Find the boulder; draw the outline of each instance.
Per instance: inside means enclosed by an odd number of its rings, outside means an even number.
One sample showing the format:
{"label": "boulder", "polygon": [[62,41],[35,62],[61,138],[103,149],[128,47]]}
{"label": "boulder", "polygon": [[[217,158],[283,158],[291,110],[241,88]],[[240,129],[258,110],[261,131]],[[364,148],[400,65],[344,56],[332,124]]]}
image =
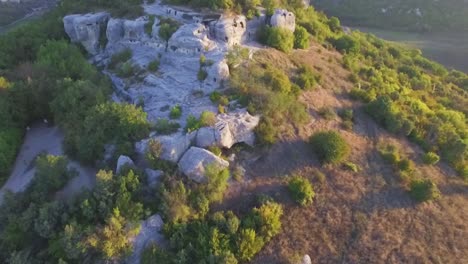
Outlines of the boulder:
{"label": "boulder", "polygon": [[218,146],[228,148],[237,143],[243,142],[249,145],[253,145],[255,140],[254,128],[255,129],[261,119],[257,116],[252,116],[244,109],[226,114],[221,114],[217,116],[217,122],[215,126]]}
{"label": "boulder", "polygon": [[111,18],[108,22],[106,33],[107,38],[109,43],[113,44],[121,40],[124,36],[124,27],[123,29],[124,20],[120,19],[115,19]]}
{"label": "boulder", "polygon": [[228,79],[230,75],[229,68],[225,59],[222,60],[212,65],[212,66],[208,67],[207,71],[208,75],[206,80],[205,81],[205,82],[214,86],[215,86],[215,88],[219,87],[222,83]]}
{"label": "boulder", "polygon": [[100,43],[101,36],[103,32],[101,31],[106,31],[107,23],[110,17],[109,13],[105,12],[101,12],[99,13],[79,14],[69,15],[64,17],[63,19],[65,31],[70,38],[72,42],[81,43],[88,53],[95,55],[101,50]]}
{"label": "boulder", "polygon": [[141,40],[150,36],[147,35],[145,31],[145,26],[148,22],[148,20],[145,16],[140,18],[135,19],[137,20],[124,20],[123,25],[124,39],[129,40]]}
{"label": "boulder", "polygon": [[295,17],[294,13],[287,11],[289,10],[281,9],[276,9],[270,20],[270,25],[274,27],[278,27],[283,28],[289,30],[293,32],[295,31]]}
{"label": "boulder", "polygon": [[216,145],[216,133],[214,128],[212,127],[204,127],[199,129],[196,135],[196,146],[204,148]]}
{"label": "boulder", "polygon": [[218,157],[212,153],[204,149],[196,147],[191,147],[182,157],[178,164],[179,170],[183,173],[189,178],[199,183],[204,182],[205,180],[205,167],[209,165],[213,165],[225,168],[229,166],[228,162]]}
{"label": "boulder", "polygon": [[192,134],[180,134],[160,136],[156,136],[152,138],[143,140],[139,142],[137,142],[135,147],[138,154],[145,154],[147,150],[148,144],[151,139],[156,140],[160,142],[162,147],[162,152],[160,158],[164,160],[176,163],[178,162],[180,158],[190,146],[192,141],[194,138],[195,134],[191,133]]}
{"label": "boulder", "polygon": [[145,169],[145,172],[147,176],[148,187],[155,188],[160,181],[161,178],[164,174],[164,172],[160,170]]}
{"label": "boulder", "polygon": [[156,214],[146,220],[141,223],[141,227],[140,231],[136,237],[132,238],[133,247],[133,251],[126,261],[126,263],[133,264],[140,264],[141,256],[145,248],[146,248],[152,244],[155,244],[160,246],[165,244],[165,240],[162,231],[161,233],[164,223],[160,215]]}
{"label": "boulder", "polygon": [[301,264],[312,264],[312,262],[310,256],[306,254],[305,256],[304,254],[303,260],[302,258]]}
{"label": "boulder", "polygon": [[135,166],[135,165],[132,159],[127,156],[121,155],[118,159],[116,168],[116,172],[117,174],[121,172],[122,168],[125,166]]}
{"label": "boulder", "polygon": [[222,15],[219,20],[211,22],[209,25],[210,31],[210,35],[219,42],[224,43],[229,47],[236,45],[240,45],[242,43],[242,39],[247,27],[247,22],[245,16],[241,15],[234,15],[236,16],[228,15]]}

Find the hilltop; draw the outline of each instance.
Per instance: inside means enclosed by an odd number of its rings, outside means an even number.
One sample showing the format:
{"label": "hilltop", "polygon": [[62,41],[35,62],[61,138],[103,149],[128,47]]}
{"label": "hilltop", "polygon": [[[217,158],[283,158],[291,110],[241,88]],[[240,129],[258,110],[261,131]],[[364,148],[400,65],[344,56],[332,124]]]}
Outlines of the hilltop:
{"label": "hilltop", "polygon": [[337,18],[330,18],[303,2],[196,1],[176,0],[165,2],[158,1],[64,0],[58,7],[36,22],[23,25],[0,37],[0,120],[0,180],[6,184],[0,190],[0,262],[23,263],[176,263],[400,263],[404,262],[455,263],[468,261],[468,230],[466,205],[468,200],[468,75],[448,69],[422,56],[420,51],[387,42],[374,36],[345,28]]}

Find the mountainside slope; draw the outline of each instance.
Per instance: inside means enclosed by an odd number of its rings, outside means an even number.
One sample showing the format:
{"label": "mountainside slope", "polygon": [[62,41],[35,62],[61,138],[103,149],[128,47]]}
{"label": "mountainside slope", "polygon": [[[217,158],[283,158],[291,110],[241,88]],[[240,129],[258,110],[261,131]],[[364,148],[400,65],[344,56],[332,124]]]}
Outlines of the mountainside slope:
{"label": "mountainside slope", "polygon": [[319,9],[324,10],[327,14],[339,17],[348,25],[361,26],[368,26],[381,28],[400,29],[414,31],[468,31],[468,2],[464,0],[452,0],[436,1],[414,0],[336,0],[332,1],[326,0],[312,0],[311,3]]}

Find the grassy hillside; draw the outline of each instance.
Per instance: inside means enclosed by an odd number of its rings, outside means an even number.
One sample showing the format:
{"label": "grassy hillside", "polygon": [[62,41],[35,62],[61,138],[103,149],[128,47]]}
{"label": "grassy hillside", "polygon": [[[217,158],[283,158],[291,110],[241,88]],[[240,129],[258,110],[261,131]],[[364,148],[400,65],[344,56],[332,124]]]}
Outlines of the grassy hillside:
{"label": "grassy hillside", "polygon": [[311,3],[319,9],[324,10],[327,14],[339,17],[346,24],[358,26],[369,26],[382,28],[399,29],[414,31],[468,31],[468,2],[461,0],[428,1],[422,0],[336,0],[332,1],[328,0],[312,0]]}

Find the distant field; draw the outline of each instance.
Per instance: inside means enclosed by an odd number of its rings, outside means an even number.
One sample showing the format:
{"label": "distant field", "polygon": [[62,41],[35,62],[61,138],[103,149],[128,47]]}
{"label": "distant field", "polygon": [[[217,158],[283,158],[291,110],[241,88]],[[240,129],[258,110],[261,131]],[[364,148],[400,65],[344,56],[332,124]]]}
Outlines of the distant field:
{"label": "distant field", "polygon": [[371,33],[381,38],[391,41],[402,43],[422,50],[423,54],[427,57],[436,61],[450,68],[453,68],[461,71],[468,72],[468,33],[412,33],[396,31],[362,27],[355,28],[356,29],[365,32]]}

